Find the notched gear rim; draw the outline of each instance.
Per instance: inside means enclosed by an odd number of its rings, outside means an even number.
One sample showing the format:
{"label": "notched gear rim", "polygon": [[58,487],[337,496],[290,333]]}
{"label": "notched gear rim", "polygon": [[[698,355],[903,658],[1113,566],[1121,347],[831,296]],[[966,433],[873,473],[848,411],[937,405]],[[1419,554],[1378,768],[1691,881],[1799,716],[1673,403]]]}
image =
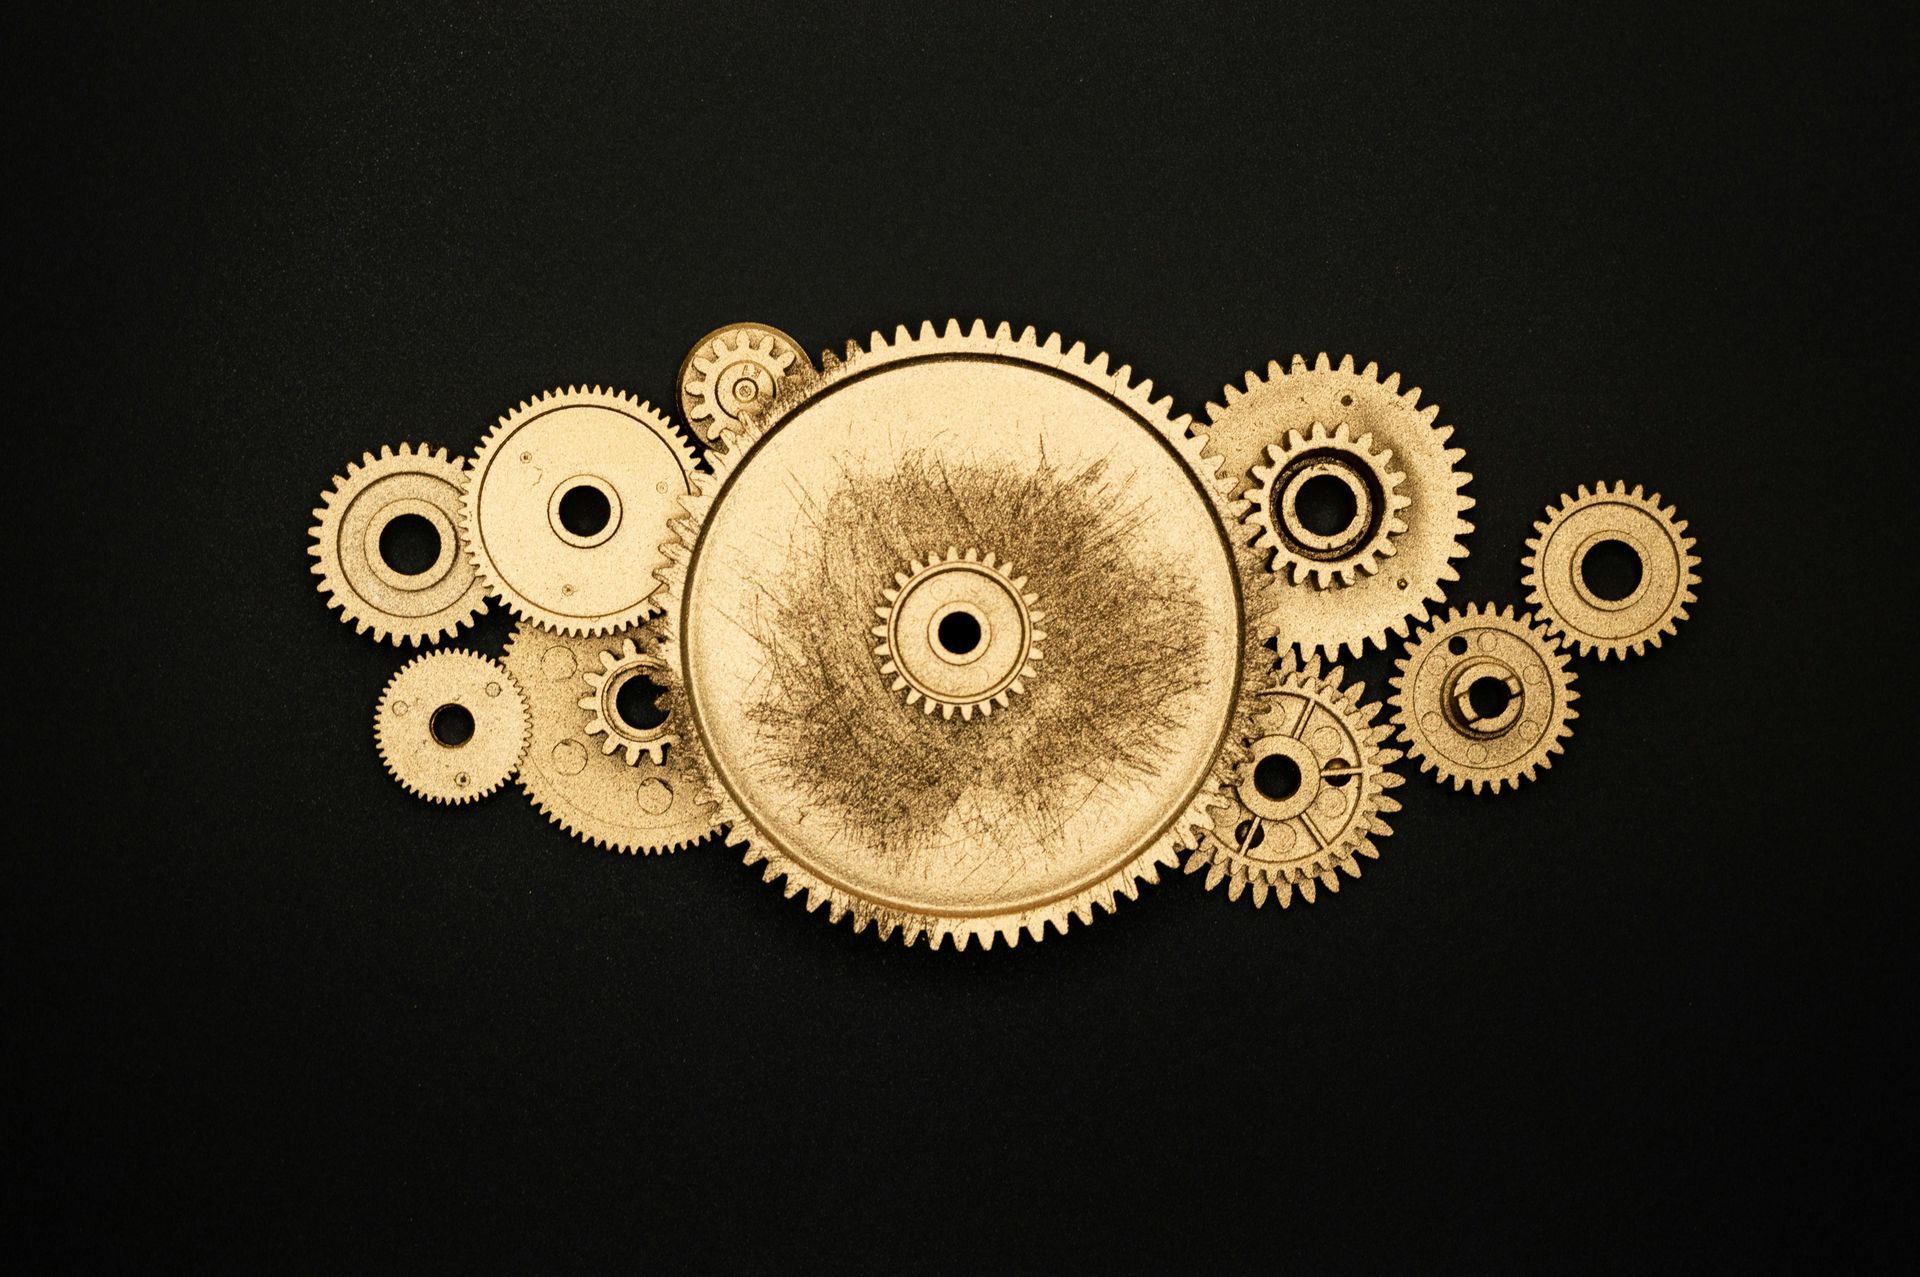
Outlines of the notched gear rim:
{"label": "notched gear rim", "polygon": [[[1246,492],[1253,506],[1246,521],[1255,531],[1254,547],[1272,555],[1267,569],[1277,574],[1283,567],[1289,569],[1294,586],[1310,582],[1321,589],[1353,583],[1356,574],[1373,575],[1383,559],[1395,554],[1394,538],[1407,529],[1399,514],[1411,501],[1397,490],[1405,474],[1393,469],[1393,450],[1375,447],[1371,432],[1353,436],[1344,420],[1331,431],[1316,420],[1306,432],[1290,428],[1281,444],[1266,446],[1268,465],[1255,465],[1250,472],[1254,482]],[[1275,491],[1276,483],[1295,462],[1320,453],[1333,453],[1348,459],[1350,466],[1371,476],[1380,492],[1369,496],[1380,503],[1373,532],[1352,551],[1334,558],[1315,558],[1295,553],[1284,530],[1284,491]]]}
{"label": "notched gear rim", "polygon": [[[710,511],[757,441],[797,408],[844,379],[888,365],[957,352],[1008,357],[1061,372],[1118,401],[1157,431],[1189,468],[1212,500],[1224,539],[1238,559],[1241,590],[1253,565],[1253,554],[1234,532],[1248,505],[1219,474],[1219,458],[1206,456],[1187,415],[1173,416],[1171,395],[1153,398],[1151,379],[1134,380],[1130,364],[1112,368],[1107,353],[1089,354],[1083,341],[1067,345],[1057,332],[1043,337],[1030,325],[1016,335],[1011,325],[949,319],[943,329],[926,320],[915,330],[900,324],[890,337],[874,330],[865,348],[849,339],[843,358],[824,351],[817,375],[803,384],[789,383],[764,417],[720,433],[708,455],[709,473],[697,475],[683,514],[672,521],[674,536],[662,546],[669,563],[659,574],[664,601],[663,647],[668,659],[669,701],[684,697],[679,610],[691,561]],[[1120,899],[1137,900],[1141,883],[1158,883],[1160,868],[1171,868],[1211,823],[1210,813],[1221,801],[1218,782],[1230,772],[1230,749],[1221,749],[1212,773],[1183,808],[1171,815],[1163,833],[1102,881],[1044,907],[1019,914],[956,917],[889,909],[832,887],[771,845],[720,786],[695,727],[681,728],[689,761],[749,865],[760,865],[764,882],[781,881],[786,898],[801,897],[809,913],[826,907],[829,922],[849,921],[857,934],[872,925],[883,942],[898,934],[909,947],[924,936],[935,950],[950,940],[956,952],[977,940],[982,948],[1017,945],[1023,934],[1038,942],[1045,938],[1048,926],[1063,936],[1074,918],[1090,926],[1097,910],[1115,913]],[[1231,743],[1243,736],[1249,699],[1240,695],[1225,738]],[[1259,659],[1258,640],[1244,623],[1244,599],[1242,673]]]}
{"label": "notched gear rim", "polygon": [[[889,680],[890,690],[903,692],[908,706],[918,705],[929,715],[937,708],[949,721],[957,711],[968,722],[976,711],[990,717],[995,706],[1009,708],[1012,694],[1025,694],[1025,680],[1036,677],[1035,664],[1043,659],[1046,634],[1039,626],[1047,612],[1038,608],[1039,597],[1027,591],[1027,577],[1012,575],[1015,566],[989,552],[983,556],[975,547],[963,551],[951,546],[944,554],[937,553],[911,560],[906,570],[896,573],[892,584],[881,591],[881,605],[873,609],[881,622],[869,631],[879,640],[872,653],[881,660],[880,673]],[[933,695],[913,685],[898,666],[889,641],[895,609],[910,587],[935,568],[954,563],[970,564],[993,576],[1010,593],[1020,597],[1028,627],[1027,649],[1012,681],[998,692],[972,699],[952,699]]]}
{"label": "notched gear rim", "polygon": [[[458,493],[464,491],[469,473],[468,459],[451,457],[446,447],[403,444],[382,446],[377,455],[370,450],[334,478],[312,514],[316,521],[310,529],[309,555],[319,561],[310,568],[329,610],[340,609],[342,621],[352,625],[356,634],[370,632],[376,641],[425,647],[451,637],[488,610],[487,593],[477,574],[455,605],[425,617],[401,617],[380,610],[349,586],[337,552],[337,526],[360,492],[382,478],[415,472],[444,480]],[[460,500],[451,511],[442,509],[461,544],[452,547],[458,563],[471,571],[471,560],[466,550]]]}
{"label": "notched gear rim", "polygon": [[[1647,497],[1643,484],[1631,488],[1621,480],[1610,491],[1607,483],[1580,485],[1575,496],[1564,495],[1533,524],[1534,535],[1525,541],[1527,552],[1520,561],[1527,570],[1521,583],[1529,589],[1527,600],[1562,644],[1574,647],[1582,656],[1597,655],[1599,660],[1642,654],[1648,646],[1660,648],[1665,638],[1676,636],[1678,623],[1689,618],[1688,605],[1697,602],[1699,557],[1691,553],[1697,539],[1685,535],[1688,525],[1674,505],[1662,506],[1658,491]],[[1541,576],[1538,559],[1554,531],[1578,510],[1607,503],[1627,503],[1644,510],[1668,532],[1679,589],[1661,619],[1630,636],[1614,639],[1589,634],[1572,624],[1557,605]]]}
{"label": "notched gear rim", "polygon": [[[474,802],[497,792],[514,778],[526,756],[531,740],[531,714],[525,690],[502,662],[466,648],[445,648],[417,655],[393,675],[383,689],[375,710],[374,727],[376,750],[389,775],[405,790],[416,797],[442,805],[456,806]],[[453,795],[446,795],[427,791],[403,774],[388,746],[386,727],[393,692],[411,675],[428,665],[457,662],[473,664],[495,675],[513,695],[520,710],[520,741],[509,766],[487,784]],[[476,715],[475,734],[481,730],[480,717]]]}

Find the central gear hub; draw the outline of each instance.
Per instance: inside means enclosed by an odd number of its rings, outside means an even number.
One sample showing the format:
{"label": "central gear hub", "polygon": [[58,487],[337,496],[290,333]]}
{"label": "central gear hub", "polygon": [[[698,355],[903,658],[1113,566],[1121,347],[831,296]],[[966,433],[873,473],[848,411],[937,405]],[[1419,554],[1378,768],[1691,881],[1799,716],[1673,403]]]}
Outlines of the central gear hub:
{"label": "central gear hub", "polygon": [[913,561],[882,594],[885,605],[875,609],[883,624],[872,627],[883,676],[890,676],[892,689],[905,692],[907,703],[950,719],[957,710],[965,720],[1010,704],[1011,693],[1024,693],[1046,634],[1035,627],[1046,615],[1034,608],[1039,598],[1026,591],[1027,579],[1013,576],[1011,564],[997,562],[994,555],[950,548],[946,554]]}
{"label": "central gear hub", "polygon": [[[1405,476],[1393,468],[1390,449],[1375,449],[1371,434],[1353,438],[1344,422],[1330,432],[1316,421],[1306,434],[1290,431],[1283,446],[1267,446],[1268,465],[1251,467],[1254,486],[1246,493],[1254,506],[1248,520],[1257,528],[1256,548],[1271,551],[1274,571],[1287,570],[1292,584],[1310,582],[1319,588],[1352,584],[1356,573],[1375,573],[1381,558],[1395,553],[1393,538],[1407,528],[1397,513],[1410,502],[1398,489]],[[1300,509],[1304,491],[1317,481],[1339,485],[1353,507],[1342,525],[1322,533],[1311,526]]]}

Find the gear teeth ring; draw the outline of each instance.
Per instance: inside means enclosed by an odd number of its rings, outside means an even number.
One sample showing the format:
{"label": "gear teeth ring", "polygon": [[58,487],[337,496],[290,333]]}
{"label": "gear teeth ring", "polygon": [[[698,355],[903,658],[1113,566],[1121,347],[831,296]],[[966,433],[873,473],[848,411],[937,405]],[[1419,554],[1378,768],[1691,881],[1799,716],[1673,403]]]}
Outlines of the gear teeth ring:
{"label": "gear teeth ring", "polygon": [[377,751],[390,773],[409,792],[433,802],[451,804],[470,803],[499,789],[518,770],[528,746],[530,727],[528,703],[520,684],[498,661],[464,649],[445,649],[420,655],[394,675],[385,688],[375,711],[374,729]]}
{"label": "gear teeth ring", "polygon": [[1013,566],[975,549],[949,551],[913,560],[882,593],[883,605],[874,609],[881,622],[870,630],[879,641],[873,650],[893,691],[904,691],[906,703],[951,720],[957,710],[964,722],[1010,705],[1011,694],[1025,694],[1047,634],[1037,627],[1047,614],[1037,609],[1038,596],[1027,591],[1027,577],[1015,576]]}
{"label": "gear teeth ring", "polygon": [[[1610,489],[1606,483],[1579,488],[1576,496],[1565,496],[1536,523],[1523,560],[1528,600],[1555,633],[1585,656],[1625,658],[1674,635],[1678,622],[1688,618],[1687,606],[1695,601],[1700,559],[1691,552],[1696,544],[1673,506],[1662,506],[1658,492],[1648,497],[1640,484],[1630,490],[1623,480]],[[1640,580],[1621,598],[1604,598],[1590,587],[1584,571],[1590,551],[1611,541],[1624,544],[1640,564]]]}
{"label": "gear teeth ring", "polygon": [[583,679],[592,692],[579,700],[578,707],[590,712],[585,730],[589,736],[604,736],[602,748],[606,755],[622,749],[630,766],[637,766],[643,754],[656,764],[664,764],[667,747],[675,741],[663,715],[659,723],[644,727],[629,722],[617,705],[622,689],[637,677],[649,680],[659,689],[665,665],[656,655],[639,651],[632,637],[626,637],[617,649],[603,649],[599,654],[600,671],[583,670]]}
{"label": "gear teeth ring", "polygon": [[[1399,490],[1406,475],[1393,468],[1392,449],[1376,449],[1371,433],[1354,439],[1344,421],[1330,431],[1316,420],[1306,433],[1290,429],[1283,444],[1266,446],[1268,464],[1251,467],[1252,484],[1247,493],[1253,507],[1246,520],[1255,530],[1254,548],[1271,552],[1270,571],[1287,571],[1292,585],[1310,583],[1319,588],[1352,585],[1357,574],[1372,575],[1383,558],[1395,554],[1394,538],[1408,527],[1398,515],[1412,500]],[[1345,528],[1322,534],[1306,524],[1298,507],[1303,489],[1316,480],[1343,485],[1355,509]]]}
{"label": "gear teeth ring", "polygon": [[738,432],[747,420],[762,417],[775,400],[793,384],[803,384],[815,374],[799,343],[785,333],[760,324],[734,324],[717,329],[698,341],[683,362],[678,380],[682,412],[692,431],[705,443],[712,444],[725,432]]}

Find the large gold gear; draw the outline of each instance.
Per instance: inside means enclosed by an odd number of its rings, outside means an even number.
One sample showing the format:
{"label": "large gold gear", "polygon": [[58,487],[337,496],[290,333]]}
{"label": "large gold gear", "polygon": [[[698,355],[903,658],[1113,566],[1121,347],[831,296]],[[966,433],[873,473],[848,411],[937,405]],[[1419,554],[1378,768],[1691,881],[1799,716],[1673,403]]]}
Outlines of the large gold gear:
{"label": "large gold gear", "polygon": [[643,656],[654,653],[658,637],[650,626],[606,636],[566,636],[521,622],[511,637],[503,661],[526,691],[532,722],[531,739],[520,772],[520,783],[537,808],[558,825],[584,841],[620,852],[649,854],[677,850],[708,835],[719,823],[714,807],[702,799],[698,782],[686,767],[671,711],[657,734],[668,740],[658,760],[646,749],[625,757],[616,756],[591,729],[599,709],[582,706],[582,693],[592,688],[591,678],[607,673],[603,658],[612,655],[618,666],[630,647]]}
{"label": "large gold gear", "polygon": [[[542,394],[501,419],[477,448],[463,503],[463,529],[481,580],[517,615],[564,634],[607,634],[648,616],[657,584],[653,573],[665,563],[658,549],[698,466],[690,445],[667,418],[636,398],[613,390],[574,388]],[[576,523],[569,505],[600,505],[586,523]]]}
{"label": "large gold gear", "polygon": [[1551,755],[1561,753],[1577,713],[1571,706],[1577,696],[1567,658],[1546,627],[1530,615],[1474,605],[1448,613],[1412,639],[1392,681],[1394,720],[1422,772],[1432,771],[1439,782],[1498,793],[1503,785],[1514,787],[1551,765]]}
{"label": "large gold gear", "polygon": [[[1384,647],[1389,633],[1407,634],[1410,623],[1423,619],[1458,573],[1451,563],[1468,552],[1461,540],[1472,528],[1462,515],[1474,502],[1460,491],[1472,477],[1459,467],[1465,452],[1447,446],[1453,428],[1435,425],[1438,407],[1419,408],[1419,389],[1400,391],[1398,373],[1381,380],[1376,363],[1356,372],[1351,355],[1334,365],[1324,352],[1312,364],[1297,354],[1288,369],[1273,361],[1264,378],[1249,372],[1244,388],[1227,385],[1224,405],[1208,405],[1209,424],[1194,428],[1238,492],[1260,487],[1254,468],[1268,460],[1269,446],[1285,447],[1294,432],[1310,439],[1316,425],[1330,434],[1344,425],[1350,439],[1371,438],[1371,447],[1388,451],[1402,478],[1393,490],[1405,505],[1376,499],[1368,519],[1399,519],[1406,526],[1387,535],[1385,546],[1363,526],[1339,537],[1337,547],[1353,543],[1326,564],[1346,569],[1352,580],[1322,589],[1318,573],[1296,580],[1290,572],[1257,572],[1249,588],[1249,614],[1258,632],[1302,653],[1362,655],[1368,644]],[[1393,553],[1368,574],[1364,566],[1389,545]]]}
{"label": "large gold gear", "polygon": [[1380,815],[1401,809],[1385,791],[1401,784],[1404,778],[1387,768],[1403,754],[1384,743],[1393,728],[1373,722],[1381,706],[1364,700],[1364,683],[1343,687],[1344,672],[1336,666],[1323,673],[1317,657],[1302,666],[1289,659],[1258,696],[1245,748],[1223,788],[1229,799],[1185,864],[1188,875],[1205,869],[1208,890],[1225,883],[1228,897],[1235,901],[1250,889],[1256,908],[1274,894],[1284,909],[1297,891],[1308,904],[1315,901],[1317,886],[1338,892],[1340,873],[1360,877],[1359,857],[1378,858],[1374,838],[1392,833]]}
{"label": "large gold gear", "polygon": [[882,623],[871,628],[879,642],[874,651],[893,690],[904,692],[907,704],[951,718],[957,710],[965,720],[1010,705],[1010,695],[1025,692],[1047,635],[1037,627],[1045,618],[1037,596],[1026,592],[1027,578],[1014,575],[1012,565],[975,549],[915,558],[882,592],[882,605],[874,608]]}
{"label": "large gold gear", "polygon": [[[1523,581],[1530,589],[1529,601],[1551,628],[1585,655],[1597,654],[1601,660],[1641,653],[1649,644],[1657,648],[1688,615],[1687,605],[1696,601],[1699,558],[1690,553],[1696,543],[1672,506],[1663,507],[1658,492],[1648,497],[1640,484],[1629,491],[1624,480],[1611,489],[1603,482],[1591,490],[1583,484],[1575,497],[1565,496],[1536,523],[1521,564],[1528,569]],[[1591,589],[1583,571],[1590,551],[1609,542],[1623,542],[1640,562],[1641,574],[1637,585],[1623,597],[1608,599]]]}
{"label": "large gold gear", "polygon": [[678,379],[682,412],[690,428],[705,443],[714,443],[724,431],[738,431],[747,416],[763,414],[790,382],[803,382],[814,377],[814,368],[797,342],[782,331],[758,324],[735,324],[717,329],[698,341],[683,361]]}
{"label": "large gold gear", "polygon": [[528,702],[517,682],[498,662],[465,649],[445,649],[420,655],[397,672],[384,689],[375,713],[374,730],[377,751],[391,774],[408,792],[437,803],[463,804],[493,793],[513,775],[527,748],[529,736]]}
{"label": "large gold gear", "polygon": [[[861,929],[930,943],[1035,939],[1135,895],[1209,820],[1222,744],[1243,719],[1238,688],[1248,648],[1233,527],[1242,513],[1167,400],[1076,343],[954,321],[849,345],[845,361],[828,357],[816,381],[786,387],[764,418],[749,421],[698,482],[665,574],[667,654],[680,731],[693,744],[715,800],[767,880]],[[949,718],[911,707],[874,666],[874,602],[902,566],[931,546],[985,544],[1018,565],[1049,612],[1047,660],[1018,713]]]}
{"label": "large gold gear", "polygon": [[[319,561],[311,569],[321,579],[317,587],[357,632],[372,631],[374,639],[425,646],[452,634],[486,610],[485,591],[465,551],[458,528],[461,496],[466,481],[467,463],[423,443],[416,449],[405,443],[368,454],[335,479],[315,511],[310,554]],[[423,518],[438,536],[439,550],[434,562],[415,574],[399,571],[385,559],[381,546],[382,536],[395,521],[407,517]]]}

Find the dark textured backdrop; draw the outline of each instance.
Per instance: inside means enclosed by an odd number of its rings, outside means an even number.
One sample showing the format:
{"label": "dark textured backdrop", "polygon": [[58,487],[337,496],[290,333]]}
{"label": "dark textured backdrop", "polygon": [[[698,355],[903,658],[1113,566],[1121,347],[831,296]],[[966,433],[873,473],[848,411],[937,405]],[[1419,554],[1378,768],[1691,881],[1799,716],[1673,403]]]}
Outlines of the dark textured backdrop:
{"label": "dark textured backdrop", "polygon": [[[888,8],[686,17],[621,5],[594,22],[539,8],[455,23],[357,7],[75,16],[12,43],[36,100],[15,122],[10,310],[27,325],[11,425],[21,833],[9,855],[9,1039],[29,1078],[13,1095],[14,1212],[66,1260],[274,1259],[302,1268],[430,1256],[542,1267],[571,1258],[958,1268],[1097,1260],[1593,1266],[1833,1260],[1871,1244],[1881,1216],[1869,1159],[1892,1135],[1876,1088],[1893,1064],[1890,989],[1911,871],[1872,831],[1906,682],[1855,658],[1888,609],[1886,555],[1911,530],[1912,498],[1894,496],[1915,371],[1886,190],[1913,169],[1893,40],[1830,6],[1545,21],[1525,13],[1418,21],[1290,5],[1236,18],[1173,10],[1135,34],[1106,17],[1035,8],[987,22]],[[378,443],[422,439],[464,450],[519,396],[567,382],[611,382],[666,403],[688,344],[725,320],[772,322],[818,350],[882,326],[958,314],[1050,326],[1132,363],[1194,412],[1248,367],[1325,347],[1398,367],[1459,427],[1480,505],[1458,601],[1518,602],[1521,542],[1538,510],[1578,482],[1627,477],[1675,499],[1701,539],[1702,599],[1675,642],[1627,664],[1581,662],[1578,732],[1540,784],[1480,800],[1411,777],[1384,858],[1332,900],[1258,913],[1179,877],[1070,937],[988,954],[912,951],[810,917],[719,849],[632,860],[574,844],[513,793],[455,812],[416,803],[385,778],[370,744],[370,706],[401,658],[332,620],[307,576],[306,514],[333,472]]]}

